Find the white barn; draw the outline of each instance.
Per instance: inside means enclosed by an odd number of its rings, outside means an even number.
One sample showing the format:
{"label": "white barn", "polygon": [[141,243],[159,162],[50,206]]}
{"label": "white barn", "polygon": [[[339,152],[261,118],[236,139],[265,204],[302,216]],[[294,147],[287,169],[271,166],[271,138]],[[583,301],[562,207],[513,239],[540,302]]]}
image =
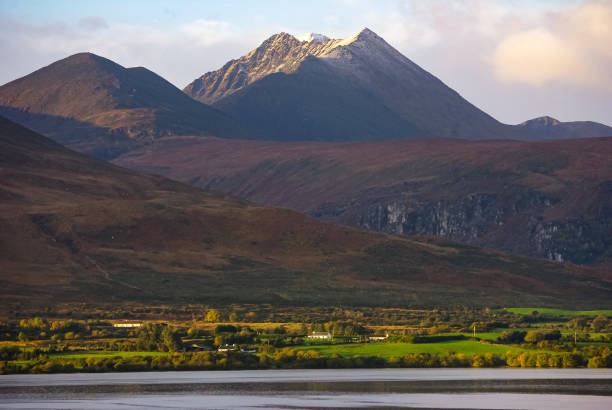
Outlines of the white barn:
{"label": "white barn", "polygon": [[307,338],[312,339],[331,339],[332,337],[331,333],[327,332],[313,332],[312,334],[307,336]]}

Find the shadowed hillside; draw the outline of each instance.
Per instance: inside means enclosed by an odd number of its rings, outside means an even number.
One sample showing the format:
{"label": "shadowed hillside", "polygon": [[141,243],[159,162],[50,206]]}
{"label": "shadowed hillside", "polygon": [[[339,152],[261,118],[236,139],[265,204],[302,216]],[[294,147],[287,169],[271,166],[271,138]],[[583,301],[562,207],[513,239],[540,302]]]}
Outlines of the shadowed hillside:
{"label": "shadowed hillside", "polygon": [[611,267],[612,260],[612,138],[549,141],[545,142],[487,141],[476,142],[453,139],[426,139],[353,143],[285,143],[184,138],[153,145],[146,150],[134,151],[116,161],[120,165],[162,175],[200,187],[218,190],[265,205],[289,207],[327,221],[398,234],[439,236],[468,243],[537,257]]}
{"label": "shadowed hillside", "polygon": [[46,303],[75,300],[122,302],[133,301],[159,302],[321,304],[383,305],[500,304],[546,305],[607,306],[611,301],[612,283],[605,279],[605,273],[569,265],[528,259],[456,244],[445,240],[410,238],[374,233],[315,221],[294,211],[254,206],[235,199],[201,191],[163,178],[143,175],[74,153],[35,133],[3,119],[0,123],[0,212],[1,293],[6,306],[15,303],[42,305]]}

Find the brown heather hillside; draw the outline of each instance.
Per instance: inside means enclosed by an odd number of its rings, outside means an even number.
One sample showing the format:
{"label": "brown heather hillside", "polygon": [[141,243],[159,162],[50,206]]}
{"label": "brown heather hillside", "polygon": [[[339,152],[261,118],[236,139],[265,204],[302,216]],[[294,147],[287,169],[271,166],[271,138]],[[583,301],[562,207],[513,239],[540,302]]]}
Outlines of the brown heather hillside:
{"label": "brown heather hillside", "polygon": [[499,141],[469,141],[454,139],[424,139],[351,143],[277,143],[273,142],[183,138],[171,140],[132,152],[116,160],[119,165],[162,175],[200,187],[222,191],[264,205],[287,207],[327,221],[385,232],[437,236],[525,255],[612,268],[612,137],[540,142]]}
{"label": "brown heather hillside", "polygon": [[109,60],[91,53],[79,53],[56,62],[0,87],[0,114],[30,128],[34,129],[75,150],[103,158],[113,158],[120,153],[158,138],[170,135],[211,135],[223,137],[242,136],[246,135],[235,120],[215,109],[195,101],[158,75],[142,67],[125,68]]}
{"label": "brown heather hillside", "polygon": [[479,305],[595,306],[610,307],[612,283],[606,273],[586,268],[507,255],[436,239],[402,237],[370,232],[319,222],[290,210],[254,206],[233,198],[205,192],[159,177],[142,175],[70,151],[43,137],[6,120],[0,118],[0,291],[5,309],[11,305],[40,305],[65,301],[146,302],[250,303],[265,302],[287,304],[432,306],[465,303]]}

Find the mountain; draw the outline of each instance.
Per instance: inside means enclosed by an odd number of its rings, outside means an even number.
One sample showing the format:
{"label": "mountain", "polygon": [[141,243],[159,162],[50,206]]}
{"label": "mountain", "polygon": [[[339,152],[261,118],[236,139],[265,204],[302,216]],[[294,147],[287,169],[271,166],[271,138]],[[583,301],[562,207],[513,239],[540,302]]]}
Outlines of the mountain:
{"label": "mountain", "polygon": [[612,137],[536,142],[506,141],[469,141],[457,139],[419,139],[349,143],[318,143],[310,142],[282,143],[270,141],[232,141],[212,138],[208,139],[178,138],[133,151],[117,159],[117,164],[143,171],[159,174],[200,187],[222,191],[260,204],[285,207],[304,212],[321,220],[379,231],[410,235],[431,235],[530,256],[612,268]]}
{"label": "mountain", "polygon": [[544,116],[529,120],[515,126],[519,131],[528,135],[531,134],[535,140],[562,139],[612,136],[612,127],[602,124],[590,121],[561,122],[548,116]]}
{"label": "mountain", "polygon": [[137,146],[168,135],[213,135],[223,137],[246,136],[245,131],[236,125],[236,121],[220,111],[190,99],[174,86],[156,74],[142,67],[125,68],[105,58],[89,53],[80,53],[59,61],[0,87],[0,114],[36,130],[75,150],[108,159]]}
{"label": "mountain", "polygon": [[332,39],[320,34],[309,33],[296,37],[286,33],[273,35],[252,51],[236,60],[231,60],[218,70],[206,73],[189,84],[183,91],[197,100],[212,105],[242,120],[255,134],[256,138],[283,141],[313,140],[318,141],[350,141],[409,138],[416,137],[448,137],[478,140],[508,138],[533,141],[560,138],[572,138],[612,136],[611,127],[593,122],[561,123],[555,126],[544,124],[538,119],[514,126],[501,123],[471,104],[437,78],[404,56],[375,33],[366,28],[353,36],[342,40]]}
{"label": "mountain", "polygon": [[264,41],[259,47],[239,59],[230,61],[219,70],[205,74],[188,85],[183,91],[201,102],[213,105],[241,119],[262,138],[278,140],[316,140],[331,141],[386,139],[422,136],[442,136],[475,139],[515,137],[514,128],[500,123],[468,102],[438,79],[408,59],[373,32],[366,28],[350,38],[339,40],[328,39],[321,35],[301,37],[305,42],[287,33],[277,34]]}
{"label": "mountain", "polygon": [[589,122],[552,124],[548,121],[531,121],[513,126],[502,124],[475,107],[450,88],[405,57],[370,30],[364,29],[353,37],[335,41],[320,34],[308,33],[298,38],[285,33],[274,35],[249,54],[197,79],[185,89],[187,95],[159,76],[143,67],[125,68],[105,58],[89,53],[73,55],[0,87],[0,114],[52,138],[72,149],[109,160],[161,138],[188,135],[262,139],[288,141],[307,140],[334,141],[396,139],[439,136],[473,139],[508,138],[531,140],[601,136],[610,136],[610,126]]}
{"label": "mountain", "polygon": [[0,292],[5,310],[73,301],[116,303],[274,303],[287,305],[426,306],[458,304],[491,305],[610,307],[612,283],[609,273],[587,268],[514,256],[431,238],[411,238],[363,231],[316,221],[290,210],[253,206],[241,200],[207,192],[156,176],[143,175],[76,153],[10,121],[0,118]]}

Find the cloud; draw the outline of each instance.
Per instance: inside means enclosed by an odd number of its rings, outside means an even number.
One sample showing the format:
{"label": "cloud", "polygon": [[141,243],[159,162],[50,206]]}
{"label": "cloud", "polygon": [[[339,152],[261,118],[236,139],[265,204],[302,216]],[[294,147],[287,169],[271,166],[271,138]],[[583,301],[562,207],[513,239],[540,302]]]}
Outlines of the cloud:
{"label": "cloud", "polygon": [[571,84],[589,87],[605,87],[611,90],[612,46],[612,3],[584,3],[576,8],[548,15],[536,27],[509,33],[503,37],[497,46],[491,60],[497,76],[504,81],[540,86],[547,83],[560,85]]}
{"label": "cloud", "polygon": [[599,2],[595,3],[586,3],[575,12],[568,15],[559,17],[558,25],[561,30],[566,29],[569,35],[573,36],[577,41],[588,48],[608,56],[612,57],[612,2]]}
{"label": "cloud", "polygon": [[103,29],[102,21],[92,18],[82,19],[76,24],[59,23],[40,25],[28,24],[0,14],[0,38],[11,38],[10,42],[0,41],[0,48],[3,54],[12,55],[12,63],[0,66],[0,77],[6,81],[22,76],[51,62],[79,52],[88,51],[108,58],[126,67],[137,66],[144,66],[156,72],[180,88],[205,72],[219,68],[230,58],[234,58],[245,53],[260,43],[267,33],[259,29],[244,29],[223,21],[197,20],[178,25],[170,30],[151,26],[115,23],[111,29]]}
{"label": "cloud", "polygon": [[361,11],[369,26],[410,59],[435,75],[475,105],[504,122],[517,123],[546,113],[562,120],[593,120],[612,124],[612,46],[612,1],[570,0],[558,1],[477,0],[399,0],[395,2],[377,3],[368,10]]}
{"label": "cloud", "polygon": [[226,22],[213,20],[199,19],[192,22],[189,22],[180,27],[180,31],[185,34],[186,37],[197,45],[206,47],[218,43],[226,41],[231,41],[236,35],[237,28]]}
{"label": "cloud", "polygon": [[566,81],[581,84],[590,84],[596,81],[595,71],[578,51],[573,48],[569,44],[546,29],[540,28],[510,34],[501,41],[494,52],[493,63],[497,74],[503,81],[526,83],[532,85],[541,85],[550,81]]}
{"label": "cloud", "polygon": [[79,19],[78,23],[78,27],[84,30],[93,31],[101,29],[105,29],[109,27],[105,19],[101,17],[95,16],[82,17],[84,18]]}

